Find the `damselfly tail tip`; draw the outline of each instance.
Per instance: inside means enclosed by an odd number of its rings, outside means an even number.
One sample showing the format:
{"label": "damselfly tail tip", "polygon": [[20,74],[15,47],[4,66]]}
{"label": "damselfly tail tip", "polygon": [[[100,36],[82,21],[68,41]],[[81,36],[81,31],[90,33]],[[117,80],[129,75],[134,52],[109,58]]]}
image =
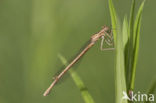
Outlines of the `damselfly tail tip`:
{"label": "damselfly tail tip", "polygon": [[43,96],[47,96],[49,94],[49,90],[46,90],[43,95]]}
{"label": "damselfly tail tip", "polygon": [[48,95],[44,93],[43,96],[47,96]]}

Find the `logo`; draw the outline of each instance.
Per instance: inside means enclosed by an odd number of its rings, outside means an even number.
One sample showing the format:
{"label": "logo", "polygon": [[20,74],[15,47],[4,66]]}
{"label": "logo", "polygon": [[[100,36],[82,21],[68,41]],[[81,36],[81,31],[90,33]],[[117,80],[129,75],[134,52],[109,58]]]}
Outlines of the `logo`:
{"label": "logo", "polygon": [[129,96],[127,93],[128,92],[123,91],[123,95],[122,100],[126,100],[135,102],[139,101],[137,102],[142,102],[147,101],[154,102],[155,101],[154,94],[143,94],[139,91],[136,93],[135,93],[132,91],[131,91]]}

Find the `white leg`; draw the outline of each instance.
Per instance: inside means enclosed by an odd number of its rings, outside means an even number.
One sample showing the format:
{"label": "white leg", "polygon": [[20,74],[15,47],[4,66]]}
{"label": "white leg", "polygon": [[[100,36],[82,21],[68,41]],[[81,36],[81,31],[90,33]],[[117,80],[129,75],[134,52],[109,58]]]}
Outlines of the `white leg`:
{"label": "white leg", "polygon": [[104,32],[106,36],[109,36],[107,37],[112,38],[112,35],[110,35],[106,32]]}
{"label": "white leg", "polygon": [[110,46],[114,45],[113,44],[113,41],[111,44],[111,40],[108,39],[107,41],[105,38],[105,42]]}
{"label": "white leg", "polygon": [[107,44],[109,44],[107,42],[109,41],[106,42],[105,38],[104,37],[104,36],[101,37],[102,41],[101,39],[101,43],[100,47],[101,51],[112,50],[114,50],[114,48],[103,48],[103,47],[104,39]]}

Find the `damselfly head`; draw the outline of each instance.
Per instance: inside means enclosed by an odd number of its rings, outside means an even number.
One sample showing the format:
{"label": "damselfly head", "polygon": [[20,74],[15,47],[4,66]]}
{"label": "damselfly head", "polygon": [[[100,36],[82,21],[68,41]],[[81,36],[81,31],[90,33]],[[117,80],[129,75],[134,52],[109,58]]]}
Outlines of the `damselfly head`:
{"label": "damselfly head", "polygon": [[98,40],[99,40],[100,37],[105,35],[105,33],[109,33],[110,29],[108,26],[104,26],[102,27],[103,29],[101,31],[96,34],[94,34],[91,38],[92,43],[94,43]]}

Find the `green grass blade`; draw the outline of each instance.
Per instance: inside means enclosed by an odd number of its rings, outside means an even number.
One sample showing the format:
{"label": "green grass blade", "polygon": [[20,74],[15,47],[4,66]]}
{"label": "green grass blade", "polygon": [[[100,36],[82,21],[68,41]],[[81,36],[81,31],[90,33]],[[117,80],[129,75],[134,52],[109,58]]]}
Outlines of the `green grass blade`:
{"label": "green grass blade", "polygon": [[125,55],[125,62],[126,76],[127,88],[129,91],[130,87],[131,76],[132,70],[132,66],[133,62],[132,64],[133,50],[133,26],[134,22],[135,8],[135,2],[137,1],[133,0],[132,1],[132,2],[130,14],[129,24],[128,33],[128,37],[129,37],[127,45],[125,48],[125,52],[126,50]]}
{"label": "green grass blade", "polygon": [[128,34],[128,24],[127,17],[124,17],[123,27],[122,27],[123,41],[123,46],[126,47],[129,37]]}
{"label": "green grass blade", "polygon": [[[109,0],[109,6],[111,18],[112,24],[112,28],[118,29],[117,28],[117,19],[116,12],[114,6],[112,2],[112,0]],[[116,30],[113,30],[114,41],[116,44],[116,37],[117,33]]]}
{"label": "green grass blade", "polygon": [[[133,31],[134,27],[133,28],[134,24],[135,14],[135,9],[136,3],[135,5],[136,0],[132,0],[131,10],[130,14],[129,27],[129,51],[130,51],[128,55],[130,56],[128,57],[133,57],[131,56],[133,55],[131,51],[132,51],[133,47],[133,33],[134,29]],[[129,67],[130,70],[131,68],[131,58],[129,59],[130,61],[128,61],[128,64],[130,64]]]}
{"label": "green grass blade", "polygon": [[134,25],[133,38],[134,41],[133,42],[134,47],[136,45],[138,36],[140,32],[139,31],[139,27],[138,26],[140,22],[141,18],[144,5],[145,1],[143,1],[138,11],[135,21]]}
{"label": "green grass blade", "polygon": [[[95,103],[92,97],[89,93],[86,87],[81,79],[75,71],[71,68],[69,71],[72,78],[77,87],[79,88],[82,96],[85,102],[86,103]],[[58,54],[58,56],[61,61],[64,65],[67,65],[68,64],[66,59],[60,54]]]}
{"label": "green grass blade", "polygon": [[134,31],[133,36],[134,34],[133,38],[134,36],[133,40],[134,38],[134,44],[133,48],[134,46],[133,51],[133,65],[132,72],[131,76],[130,89],[134,89],[135,77],[136,67],[138,55],[139,48],[139,44],[140,32],[141,23],[142,13],[144,5],[145,0],[141,5],[138,11],[135,22],[134,27]]}
{"label": "green grass blade", "polygon": [[153,94],[156,90],[156,79],[155,79],[150,88],[148,94]]}
{"label": "green grass blade", "polygon": [[132,0],[131,10],[130,14],[130,18],[129,22],[130,24],[129,25],[130,35],[132,35],[133,31],[134,18],[135,12],[135,4],[136,0]]}
{"label": "green grass blade", "polygon": [[[124,55],[124,59],[127,60],[128,58],[128,52],[129,54],[128,48],[129,44],[128,46],[129,40],[129,30],[128,32],[129,29],[127,17],[124,17],[123,27],[122,27],[123,41]],[[128,82],[129,73],[127,69],[128,68],[126,68],[125,69],[126,81],[126,85],[128,86],[127,80]],[[126,60],[125,62],[124,60],[125,66],[126,67]]]}
{"label": "green grass blade", "polygon": [[[156,79],[155,79],[150,87],[148,91],[148,94],[154,94],[156,90]],[[149,101],[145,101],[147,102],[143,102],[146,103],[152,103]]]}
{"label": "green grass blade", "polygon": [[117,38],[116,45],[116,67],[115,71],[116,77],[115,75],[116,87],[116,103],[127,103],[127,100],[122,100],[123,95],[123,91],[125,92],[127,91],[126,84],[125,70],[124,59],[124,50],[123,41],[123,37],[120,27],[118,26]]}
{"label": "green grass blade", "polygon": [[120,26],[119,20],[118,20],[114,6],[112,2],[112,0],[109,0],[109,6],[111,18],[113,28],[116,28],[117,30],[118,31],[114,30],[113,32],[115,41],[116,57],[116,61],[115,74],[115,95],[116,99],[115,102],[118,103],[127,103],[127,100],[122,100],[123,95],[123,91],[127,92],[126,91],[126,85],[125,76],[124,61],[124,54],[123,41],[122,37],[123,38]]}
{"label": "green grass blade", "polygon": [[[128,27],[128,21],[126,16],[125,15],[122,29],[123,38],[123,42],[124,54],[124,61],[125,65],[124,63],[125,67],[126,67],[126,61],[125,60],[129,59],[127,57],[127,56],[129,52],[127,48],[128,46],[129,38],[128,31],[129,27],[128,29],[129,25]],[[125,68],[126,84],[128,86],[127,80],[128,82],[129,73],[127,69],[128,68]]]}

